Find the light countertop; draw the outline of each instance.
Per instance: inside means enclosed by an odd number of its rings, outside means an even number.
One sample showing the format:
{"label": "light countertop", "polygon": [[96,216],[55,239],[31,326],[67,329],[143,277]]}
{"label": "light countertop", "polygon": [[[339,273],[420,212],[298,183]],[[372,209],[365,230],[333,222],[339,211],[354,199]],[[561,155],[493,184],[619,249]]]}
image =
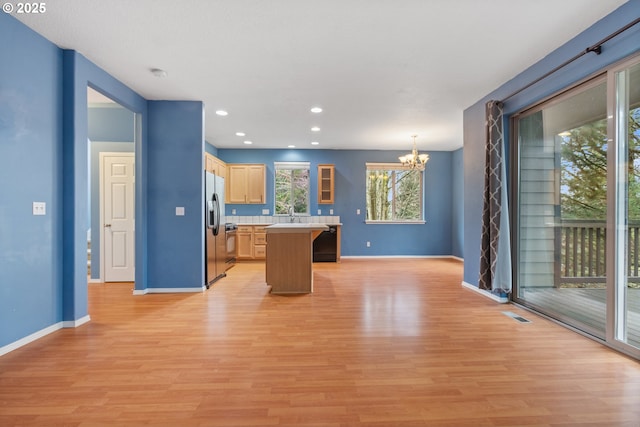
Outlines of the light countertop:
{"label": "light countertop", "polygon": [[265,227],[265,231],[268,233],[301,233],[313,231],[322,231],[330,229],[326,224],[308,223],[279,223]]}

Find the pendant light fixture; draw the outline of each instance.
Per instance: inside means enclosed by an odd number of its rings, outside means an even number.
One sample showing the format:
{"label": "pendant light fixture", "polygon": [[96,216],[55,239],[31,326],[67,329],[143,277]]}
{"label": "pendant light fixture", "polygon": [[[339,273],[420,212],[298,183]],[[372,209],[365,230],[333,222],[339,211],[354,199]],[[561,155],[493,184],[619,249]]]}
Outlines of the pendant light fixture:
{"label": "pendant light fixture", "polygon": [[411,153],[398,157],[404,167],[406,166],[413,170],[413,169],[421,171],[424,170],[426,164],[429,159],[429,154],[419,154],[416,147],[416,141],[417,135],[412,135],[413,141],[413,148]]}

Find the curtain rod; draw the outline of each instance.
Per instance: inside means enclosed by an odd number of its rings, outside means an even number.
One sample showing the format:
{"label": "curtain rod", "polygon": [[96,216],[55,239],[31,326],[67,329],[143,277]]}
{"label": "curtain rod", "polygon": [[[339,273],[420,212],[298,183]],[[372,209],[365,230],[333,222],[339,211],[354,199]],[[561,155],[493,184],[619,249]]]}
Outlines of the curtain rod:
{"label": "curtain rod", "polygon": [[528,84],[505,97],[500,102],[504,102],[508,99],[516,95],[532,86],[563,68],[583,56],[591,52],[592,52],[598,55],[602,52],[602,45],[618,35],[639,23],[640,23],[640,18],[638,18],[591,46],[553,69],[542,76],[536,79]]}

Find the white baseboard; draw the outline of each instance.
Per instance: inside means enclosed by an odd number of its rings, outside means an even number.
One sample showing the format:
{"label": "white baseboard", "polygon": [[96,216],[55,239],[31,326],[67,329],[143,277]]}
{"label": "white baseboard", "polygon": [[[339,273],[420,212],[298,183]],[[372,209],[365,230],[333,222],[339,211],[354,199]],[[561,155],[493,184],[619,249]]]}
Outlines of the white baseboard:
{"label": "white baseboard", "polygon": [[73,328],[78,327],[84,324],[89,322],[91,320],[89,315],[87,315],[79,319],[72,321],[63,321],[62,323],[62,327],[65,328]]}
{"label": "white baseboard", "polygon": [[370,256],[341,256],[340,259],[398,259],[402,258],[407,259],[453,259],[463,261],[463,259],[450,255],[374,255]]}
{"label": "white baseboard", "polygon": [[479,289],[478,287],[463,281],[462,286],[467,289],[469,289],[481,295],[491,299],[499,303],[510,303],[509,299],[506,297],[501,297],[483,289]]}
{"label": "white baseboard", "polygon": [[148,288],[141,290],[133,289],[133,295],[143,295],[157,293],[197,293],[204,292],[206,289],[205,285],[200,288],[196,288],[198,287],[192,288]]}
{"label": "white baseboard", "polygon": [[88,315],[73,321],[65,321],[59,322],[27,336],[7,345],[0,347],[0,356],[1,356],[28,344],[54,332],[63,328],[71,328],[78,327],[90,321],[90,316]]}

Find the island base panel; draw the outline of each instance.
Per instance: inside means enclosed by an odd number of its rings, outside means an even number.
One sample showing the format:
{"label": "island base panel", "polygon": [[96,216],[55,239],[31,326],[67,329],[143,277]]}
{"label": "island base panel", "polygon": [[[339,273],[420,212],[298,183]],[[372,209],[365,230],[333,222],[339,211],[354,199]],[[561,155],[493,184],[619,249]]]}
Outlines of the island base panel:
{"label": "island base panel", "polygon": [[313,289],[312,254],[312,246],[313,238],[311,233],[267,233],[266,281],[271,287],[271,292],[275,294],[296,293],[311,293]]}

